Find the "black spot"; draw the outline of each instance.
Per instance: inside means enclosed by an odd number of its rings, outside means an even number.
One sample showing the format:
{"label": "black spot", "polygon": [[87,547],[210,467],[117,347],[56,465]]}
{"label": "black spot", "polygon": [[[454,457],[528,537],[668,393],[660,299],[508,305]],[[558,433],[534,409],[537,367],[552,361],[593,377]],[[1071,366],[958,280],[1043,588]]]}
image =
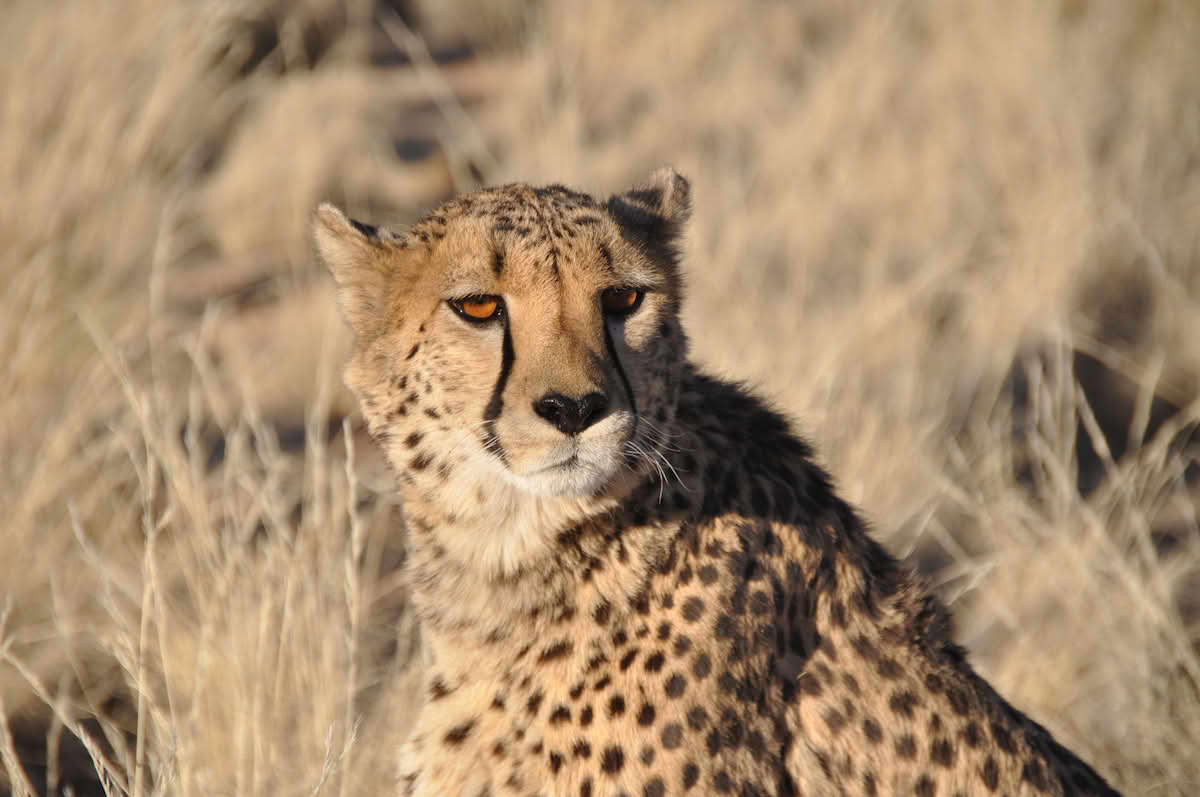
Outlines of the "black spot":
{"label": "black spot", "polygon": [[644,667],[647,672],[654,673],[659,672],[662,668],[665,662],[665,656],[661,651],[657,651],[646,659]]}
{"label": "black spot", "polygon": [[577,758],[589,758],[591,754],[591,748],[589,743],[583,739],[578,739],[574,744],[572,748],[572,755]]}
{"label": "black spot", "polygon": [[531,717],[536,716],[536,715],[544,697],[543,692],[539,691],[529,697],[526,704],[526,710]]}
{"label": "black spot", "polygon": [[705,709],[700,706],[694,706],[687,712],[687,719],[689,728],[693,730],[701,730],[708,724],[708,715]]}
{"label": "black spot", "polygon": [[601,756],[601,768],[604,773],[612,775],[618,773],[624,767],[624,752],[622,748],[614,745],[609,747],[604,750]]}
{"label": "black spot", "polygon": [[685,620],[689,622],[695,622],[703,615],[704,609],[704,602],[698,597],[693,596],[688,598],[684,603],[682,609],[682,614]]}
{"label": "black spot", "polygon": [[999,785],[999,768],[996,761],[992,756],[988,756],[980,772],[983,783],[987,787],[989,791],[995,792]]}
{"label": "black spot", "polygon": [[621,694],[614,694],[610,699],[608,705],[608,712],[610,717],[617,717],[623,715],[625,711],[625,700]]}
{"label": "black spot", "polygon": [[907,718],[911,718],[914,712],[914,708],[918,705],[918,700],[915,694],[908,690],[905,690],[894,693],[889,700],[889,706],[894,713]]}
{"label": "black spot", "polygon": [[935,797],[936,793],[936,786],[932,780],[926,775],[922,775],[917,781],[915,788],[917,797]]}
{"label": "black spot", "polygon": [[448,695],[451,691],[440,677],[435,677],[430,685],[430,700],[436,701],[443,698]]}
{"label": "black spot", "polygon": [[621,659],[619,663],[619,667],[622,672],[626,671],[632,664],[634,660],[639,653],[639,649],[635,647],[626,652],[626,653]]}
{"label": "black spot", "polygon": [[664,727],[661,736],[663,747],[668,750],[672,750],[677,748],[681,745],[683,732],[682,726],[678,723],[673,722]]}
{"label": "black spot", "polygon": [[890,680],[894,680],[900,677],[903,672],[901,666],[893,659],[886,657],[881,657],[876,662],[876,669],[880,676]]}
{"label": "black spot", "polygon": [[721,735],[718,729],[715,728],[710,731],[706,738],[706,745],[710,756],[714,757],[720,752],[721,746]]}
{"label": "black spot", "polygon": [[896,752],[900,757],[909,760],[916,758],[917,748],[915,738],[910,734],[905,734],[896,739],[894,747]]}
{"label": "black spot", "polygon": [[684,692],[686,688],[686,679],[678,673],[671,676],[667,681],[665,687],[665,692],[668,697],[673,698],[679,698]]}
{"label": "black spot", "polygon": [[991,728],[993,738],[997,746],[1006,753],[1013,754],[1016,752],[1016,745],[1009,731],[998,723],[993,723]]}
{"label": "black spot", "polygon": [[656,715],[656,711],[653,705],[645,704],[638,710],[637,719],[639,725],[646,726],[652,725]]}
{"label": "black spot", "polygon": [[449,730],[444,737],[444,742],[449,745],[461,745],[469,735],[474,725],[474,721],[470,720]]}
{"label": "black spot", "polygon": [[716,637],[720,639],[727,639],[734,636],[735,625],[733,619],[727,614],[722,613],[717,619],[714,629]]}
{"label": "black spot", "polygon": [[418,352],[420,347],[420,343],[412,345],[413,346],[406,356],[404,360],[411,360]]}
{"label": "black spot", "polygon": [[975,749],[979,748],[983,743],[983,735],[981,729],[974,721],[969,721],[962,731],[962,736],[968,747]]}
{"label": "black spot", "polygon": [[946,690],[946,696],[955,714],[959,716],[965,716],[969,713],[971,704],[969,697],[965,690],[955,687],[951,687]]}
{"label": "black spot", "polygon": [[643,797],[664,797],[665,793],[665,784],[661,777],[654,777],[646,783],[643,792]]}
{"label": "black spot", "polygon": [[689,761],[683,768],[682,773],[682,784],[685,789],[690,789],[698,782],[699,776],[699,769],[694,763]]}
{"label": "black spot", "polygon": [[703,679],[709,675],[711,671],[711,661],[707,653],[701,652],[696,657],[693,662],[692,673],[698,679]]}
{"label": "black spot", "polygon": [[735,748],[741,745],[744,733],[744,726],[741,720],[735,712],[727,709],[722,715],[721,720],[724,743],[728,746]]}
{"label": "black spot", "polygon": [[539,663],[544,663],[567,656],[573,651],[573,643],[569,640],[560,640],[543,651],[538,658]]}
{"label": "black spot", "polygon": [[948,740],[942,739],[938,739],[933,742],[930,755],[931,760],[935,763],[947,768],[951,767],[954,763],[955,753],[954,747]]}

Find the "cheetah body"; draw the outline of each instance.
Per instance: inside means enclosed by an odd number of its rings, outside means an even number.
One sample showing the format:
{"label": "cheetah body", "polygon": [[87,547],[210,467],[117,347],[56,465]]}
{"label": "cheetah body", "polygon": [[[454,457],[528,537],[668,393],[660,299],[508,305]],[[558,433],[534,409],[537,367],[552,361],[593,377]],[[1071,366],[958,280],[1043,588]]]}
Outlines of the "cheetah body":
{"label": "cheetah body", "polygon": [[[994,692],[972,669],[952,638],[947,610],[874,541],[782,418],[740,387],[705,376],[690,365],[679,317],[681,290],[676,245],[689,209],[687,181],[667,168],[644,185],[603,201],[564,188],[512,185],[459,197],[401,235],[352,222],[327,205],[318,212],[316,236],[357,343],[346,376],[399,479],[409,529],[407,574],[429,654],[425,701],[400,759],[401,791],[411,795],[918,794],[1112,794],[1102,778]],[[463,315],[463,299],[485,308],[494,297],[500,310],[483,323]],[[546,397],[561,396],[575,415],[547,412]],[[576,399],[595,394],[602,409],[586,417]],[[610,298],[625,302],[633,292],[637,307],[610,312]]]}

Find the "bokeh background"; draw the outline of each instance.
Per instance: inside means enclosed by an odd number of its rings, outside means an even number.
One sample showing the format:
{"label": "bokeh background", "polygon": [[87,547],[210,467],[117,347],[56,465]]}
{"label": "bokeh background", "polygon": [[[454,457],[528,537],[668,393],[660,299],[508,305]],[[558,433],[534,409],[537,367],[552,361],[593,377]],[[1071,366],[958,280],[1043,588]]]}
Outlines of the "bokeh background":
{"label": "bokeh background", "polygon": [[852,0],[564,3],[509,0],[242,0],[9,0],[0,11],[0,744],[0,792],[94,795],[295,795],[388,793],[395,752],[412,717],[421,662],[420,636],[404,609],[402,513],[338,375],[348,342],[307,233],[314,204],[331,198],[365,220],[404,225],[455,192],[500,181],[562,182],[599,193],[618,191],[668,162],[692,178],[696,213],[686,241],[687,322],[700,363],[754,386],[791,415],[888,547],[920,569],[954,609],[958,638],[1000,690],[1131,794],[1200,794],[1200,146],[1200,5],[1190,0]]}

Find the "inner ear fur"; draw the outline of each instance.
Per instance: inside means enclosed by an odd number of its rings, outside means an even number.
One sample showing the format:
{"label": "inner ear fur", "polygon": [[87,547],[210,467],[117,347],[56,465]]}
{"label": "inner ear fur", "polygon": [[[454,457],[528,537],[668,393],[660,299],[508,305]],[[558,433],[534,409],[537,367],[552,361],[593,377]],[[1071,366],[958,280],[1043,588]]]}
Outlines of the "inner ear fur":
{"label": "inner ear fur", "polygon": [[332,204],[322,203],[314,214],[313,233],[318,253],[335,280],[339,305],[344,319],[356,336],[366,339],[376,336],[384,324],[389,287],[396,265],[398,237],[386,230],[352,220]]}

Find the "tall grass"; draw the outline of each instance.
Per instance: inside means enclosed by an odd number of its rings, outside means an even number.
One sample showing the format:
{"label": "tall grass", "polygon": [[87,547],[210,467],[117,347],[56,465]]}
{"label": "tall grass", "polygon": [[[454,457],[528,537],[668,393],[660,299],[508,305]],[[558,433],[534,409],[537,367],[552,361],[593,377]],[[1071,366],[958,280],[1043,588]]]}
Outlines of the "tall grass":
{"label": "tall grass", "polygon": [[[402,223],[444,196],[486,180],[558,181],[615,191],[667,161],[692,177],[697,208],[687,243],[687,319],[695,357],[716,372],[749,381],[790,412],[887,545],[919,567],[953,607],[960,639],[996,686],[1130,793],[1193,794],[1200,786],[1198,445],[1191,438],[1200,418],[1200,9],[1187,2],[1019,2],[493,4],[336,2],[211,4],[134,0],[8,4],[0,25],[0,259],[0,781],[15,793],[204,794],[387,793],[395,754],[416,705],[420,642],[403,605],[403,521],[377,453],[363,435],[337,374],[347,343],[307,238],[308,213],[320,198],[335,198],[374,220]],[[466,61],[441,58],[461,38],[475,47]]]}

